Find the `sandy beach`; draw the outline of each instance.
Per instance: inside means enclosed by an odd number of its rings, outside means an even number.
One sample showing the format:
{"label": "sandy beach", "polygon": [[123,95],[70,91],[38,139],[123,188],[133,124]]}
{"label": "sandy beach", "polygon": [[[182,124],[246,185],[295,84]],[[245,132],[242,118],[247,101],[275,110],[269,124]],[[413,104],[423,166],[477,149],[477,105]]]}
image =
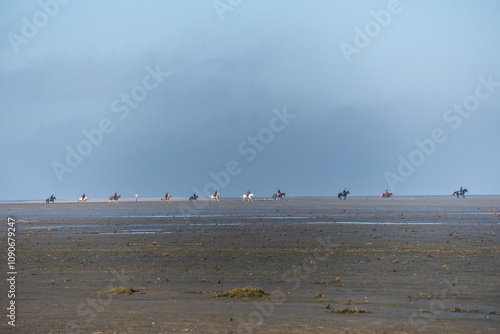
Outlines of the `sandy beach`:
{"label": "sandy beach", "polygon": [[[293,198],[281,201],[257,200],[250,202],[223,199],[219,202],[156,201],[122,202],[117,204],[104,202],[70,203],[0,203],[0,211],[4,227],[2,261],[6,262],[8,218],[14,219],[16,228],[16,331],[22,333],[363,333],[498,333],[500,329],[500,285],[498,228],[500,221],[500,197],[471,197],[460,199],[451,197],[349,198],[345,201],[331,198]],[[258,287],[267,294],[263,297],[244,299],[217,296],[222,292],[244,287]],[[15,332],[6,316],[8,284],[4,278],[1,285],[3,319],[0,328],[2,333]],[[109,294],[109,290],[120,287],[132,288],[131,294]],[[4,266],[4,277],[9,270]]]}

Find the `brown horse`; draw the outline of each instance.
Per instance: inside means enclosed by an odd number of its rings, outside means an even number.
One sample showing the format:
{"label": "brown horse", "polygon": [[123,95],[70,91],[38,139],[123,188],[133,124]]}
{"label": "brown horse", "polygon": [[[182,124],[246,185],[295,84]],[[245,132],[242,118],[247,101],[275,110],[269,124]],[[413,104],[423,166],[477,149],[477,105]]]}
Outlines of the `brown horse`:
{"label": "brown horse", "polygon": [[387,193],[382,193],[380,196],[380,198],[389,198],[393,195],[390,191],[389,193],[385,194]]}
{"label": "brown horse", "polygon": [[117,195],[116,197],[113,195],[109,197],[109,199],[108,203],[111,203],[112,200],[116,201],[115,202],[116,204],[119,198],[121,198],[121,195]]}
{"label": "brown horse", "polygon": [[286,194],[284,193],[277,193],[273,194],[272,198],[275,200],[280,199],[280,200],[284,197],[285,197]]}
{"label": "brown horse", "polygon": [[165,201],[169,202],[169,201],[172,196],[169,194],[168,197],[163,196],[161,199],[161,201]]}

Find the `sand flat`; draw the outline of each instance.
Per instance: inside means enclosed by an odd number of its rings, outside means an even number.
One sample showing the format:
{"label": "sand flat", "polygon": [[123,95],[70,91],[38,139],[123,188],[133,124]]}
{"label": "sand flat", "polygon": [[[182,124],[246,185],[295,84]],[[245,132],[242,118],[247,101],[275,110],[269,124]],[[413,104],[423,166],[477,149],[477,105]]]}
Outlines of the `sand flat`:
{"label": "sand flat", "polygon": [[[500,197],[471,197],[463,199],[439,197],[405,197],[389,199],[348,197],[346,201],[326,198],[244,202],[230,201],[190,203],[181,201],[170,202],[74,203],[9,203],[0,205],[2,220],[11,217],[17,220],[17,329],[23,332],[84,333],[92,332],[141,333],[313,333],[419,332],[495,333],[500,330],[500,290],[498,228],[500,221]],[[270,295],[255,299],[218,298],[217,293],[247,286],[259,287]],[[104,293],[113,287],[132,287],[138,291],[130,295],[112,295]],[[345,314],[336,311],[348,309],[363,312]],[[8,327],[4,319],[1,326],[2,330]]]}

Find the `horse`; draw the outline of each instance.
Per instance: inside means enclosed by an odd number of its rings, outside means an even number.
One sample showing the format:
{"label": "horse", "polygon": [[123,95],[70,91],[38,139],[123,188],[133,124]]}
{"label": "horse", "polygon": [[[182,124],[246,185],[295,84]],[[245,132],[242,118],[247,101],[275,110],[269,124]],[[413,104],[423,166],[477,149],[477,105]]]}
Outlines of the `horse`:
{"label": "horse", "polygon": [[199,196],[198,195],[194,195],[194,196],[189,197],[189,201],[197,201]]}
{"label": "horse", "polygon": [[78,200],[79,204],[81,202],[86,202],[88,200],[88,196],[82,197],[84,198],[80,197]]}
{"label": "horse", "polygon": [[273,194],[272,198],[275,200],[280,199],[280,200],[284,197],[285,197],[286,194],[284,193],[277,193]]}
{"label": "horse", "polygon": [[215,194],[217,195],[211,195],[209,198],[213,201],[217,200],[218,201],[219,201],[220,193]]}
{"label": "horse", "polygon": [[454,192],[452,195],[453,196],[455,196],[456,195],[457,197],[458,199],[461,194],[462,198],[465,198],[465,193],[469,191],[467,189],[463,189],[462,191],[459,190]]}
{"label": "horse", "polygon": [[387,193],[382,193],[380,196],[380,198],[389,198],[393,195],[390,191],[389,193],[385,194]]}
{"label": "horse", "polygon": [[46,202],[47,204],[51,202],[54,204],[55,204],[54,199],[55,201],[56,197],[52,195],[52,196],[46,199]]}
{"label": "horse", "polygon": [[121,195],[117,195],[116,197],[113,195],[109,197],[109,199],[108,203],[111,203],[112,200],[116,201],[114,202],[117,203],[119,198],[121,198]]}
{"label": "horse", "polygon": [[341,197],[345,197],[343,199],[345,200],[347,196],[347,194],[351,194],[350,193],[349,191],[342,191],[344,192],[338,193],[338,199],[341,199]]}
{"label": "horse", "polygon": [[161,201],[165,201],[169,202],[169,201],[172,196],[169,194],[166,198],[164,195],[161,199]]}
{"label": "horse", "polygon": [[252,201],[252,199],[254,196],[254,194],[252,193],[248,194],[245,194],[241,196],[243,201],[245,201],[246,198],[248,201]]}

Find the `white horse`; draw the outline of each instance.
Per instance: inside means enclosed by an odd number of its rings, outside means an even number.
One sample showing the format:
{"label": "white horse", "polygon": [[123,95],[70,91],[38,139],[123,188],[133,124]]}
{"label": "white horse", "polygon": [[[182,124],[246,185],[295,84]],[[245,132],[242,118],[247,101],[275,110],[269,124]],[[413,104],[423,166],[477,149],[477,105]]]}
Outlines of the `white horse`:
{"label": "white horse", "polygon": [[241,196],[242,197],[242,201],[245,201],[246,198],[248,201],[252,201],[252,199],[254,196],[254,194],[252,193],[248,194],[249,195],[245,194]]}
{"label": "white horse", "polygon": [[219,201],[220,193],[217,193],[217,195],[212,195],[208,198],[210,198],[210,200],[214,201],[216,201],[214,200]]}
{"label": "white horse", "polygon": [[88,196],[82,197],[84,198],[80,197],[78,200],[79,204],[81,202],[86,202],[88,200]]}

